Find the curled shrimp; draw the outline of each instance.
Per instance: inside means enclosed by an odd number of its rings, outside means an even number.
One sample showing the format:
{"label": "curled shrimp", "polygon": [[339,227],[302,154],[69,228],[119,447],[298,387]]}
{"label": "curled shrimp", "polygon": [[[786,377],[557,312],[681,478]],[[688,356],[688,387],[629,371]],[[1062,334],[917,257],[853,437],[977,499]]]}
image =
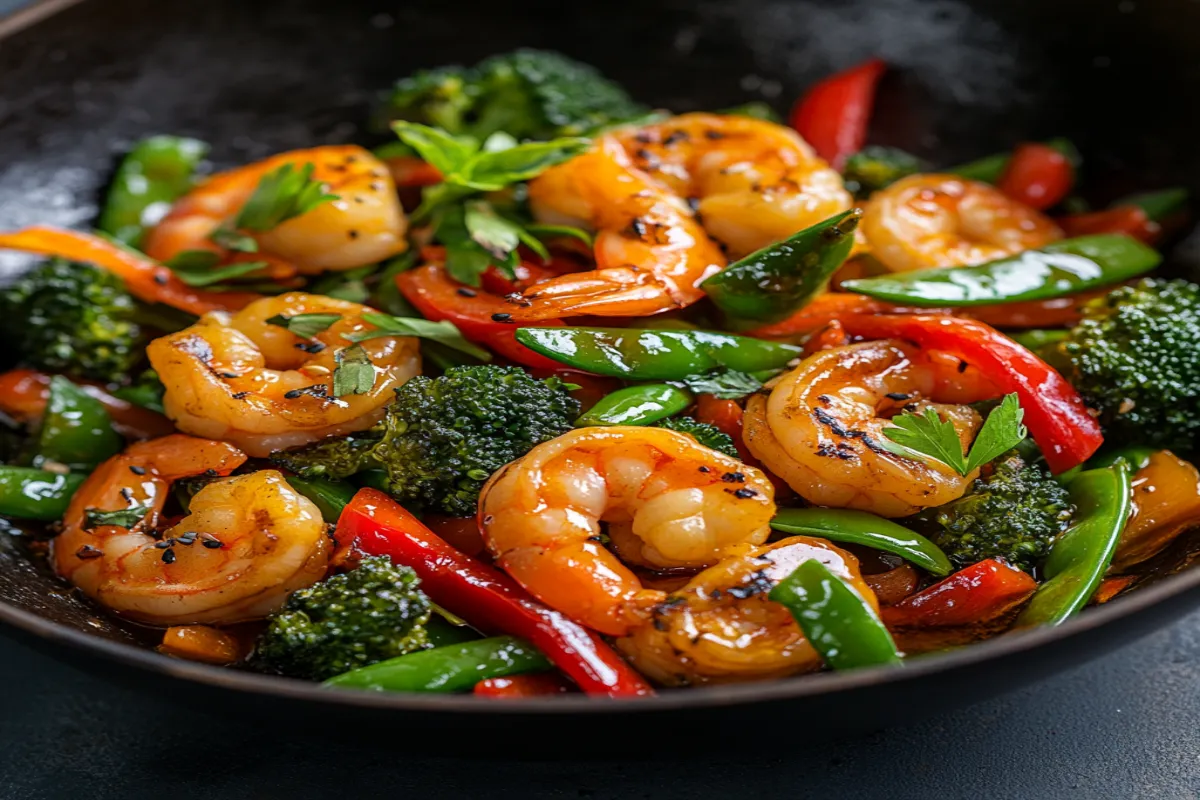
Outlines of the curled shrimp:
{"label": "curled shrimp", "polygon": [[894,273],[928,268],[974,265],[1042,246],[1063,237],[1062,231],[1054,222],[1037,211],[1009,198],[990,185],[945,174],[920,174],[905,178],[874,194],[866,205],[860,228],[870,246],[871,254]]}
{"label": "curled shrimp", "polygon": [[237,216],[266,174],[288,165],[298,170],[309,164],[313,166],[312,179],[324,183],[326,191],[337,198],[254,236],[265,254],[283,259],[302,273],[349,269],[389,258],[405,250],[407,224],[391,174],[385,165],[361,147],[348,145],[320,147],[283,153],[259,162],[215,175],[176,201],[167,215],[149,232],[144,249],[149,256],[165,262],[187,250],[203,250],[230,255],[209,238],[217,229]]}
{"label": "curled shrimp", "polygon": [[[581,428],[538,446],[494,476],[482,491],[479,514],[484,541],[502,568],[540,600],[599,632],[620,636],[628,630],[633,613],[663,599],[663,593],[646,589],[624,561],[651,568],[701,568],[717,562],[726,547],[742,543],[758,544],[766,540],[774,511],[773,488],[761,471],[701,445],[684,434],[652,427]],[[600,522],[607,522],[612,543],[619,556],[603,544]]]}
{"label": "curled shrimp", "polygon": [[963,477],[945,464],[901,457],[882,448],[883,429],[890,425],[889,417],[903,409],[919,412],[930,405],[952,423],[964,448],[969,446],[982,420],[970,406],[938,404],[930,400],[938,396],[939,369],[920,351],[904,342],[876,341],[820,351],[777,380],[767,395],[759,394],[748,399],[744,421],[746,446],[763,464],[809,502],[823,506],[860,509],[888,517],[908,516],[923,508],[942,505],[963,495],[978,471]]}
{"label": "curled shrimp", "polygon": [[708,234],[723,244],[731,258],[739,258],[850,208],[854,202],[838,174],[792,129],[767,121],[741,116],[726,116],[692,112],[657,123],[623,130],[617,135],[638,168],[692,203]]}
{"label": "curled shrimp", "polygon": [[824,540],[805,537],[792,537],[761,547],[745,545],[732,549],[724,559],[695,576],[689,583],[643,613],[645,619],[615,645],[640,672],[661,685],[676,687],[780,678],[819,670],[823,660],[805,637],[788,609],[768,599],[769,591],[805,561],[816,559],[849,584],[878,611],[878,600],[861,575],[856,557]]}
{"label": "curled shrimp", "polygon": [[[65,514],[62,533],[51,543],[55,570],[90,597],[116,612],[140,622],[166,626],[196,623],[228,623],[265,616],[280,607],[289,593],[322,579],[332,546],[318,508],[291,488],[278,472],[271,470],[213,480],[191,499],[187,516],[160,533],[156,533],[160,514],[173,481],[192,476],[226,476],[246,460],[246,456],[229,444],[176,434],[134,445],[100,465],[76,492]],[[144,507],[140,520],[89,527],[88,512],[121,510]]]}
{"label": "curled shrimp", "polygon": [[[332,383],[338,353],[349,345],[346,335],[375,329],[361,318],[367,307],[337,299],[292,292],[255,301],[238,312],[211,312],[184,330],[153,340],[146,351],[165,388],[164,410],[183,432],[234,443],[251,456],[264,457],[278,450],[300,445],[325,437],[366,429],[381,418],[394,390],[421,370],[417,340],[407,337],[383,337],[362,342],[375,374],[373,387],[365,393],[334,397]],[[309,340],[267,320],[277,316],[289,317],[311,313],[337,314],[337,320]]]}

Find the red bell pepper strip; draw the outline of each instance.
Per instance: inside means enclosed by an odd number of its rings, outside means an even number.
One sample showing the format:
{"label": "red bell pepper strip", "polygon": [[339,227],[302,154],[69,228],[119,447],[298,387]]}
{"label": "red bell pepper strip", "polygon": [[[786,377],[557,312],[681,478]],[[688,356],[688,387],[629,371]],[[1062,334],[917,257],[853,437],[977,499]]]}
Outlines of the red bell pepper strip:
{"label": "red bell pepper strip", "polygon": [[158,302],[198,316],[213,310],[236,310],[263,296],[246,292],[215,292],[198,289],[186,285],[166,267],[147,257],[90,234],[44,226],[37,226],[10,233],[0,234],[0,248],[17,250],[93,264],[114,274],[124,282],[129,292],[142,301],[150,303]]}
{"label": "red bell pepper strip", "polygon": [[1075,237],[1096,234],[1111,233],[1124,233],[1147,244],[1152,244],[1161,236],[1162,228],[1160,223],[1150,219],[1144,209],[1133,204],[1094,212],[1069,215],[1061,217],[1057,221],[1068,237]]}
{"label": "red bell pepper strip", "polygon": [[340,545],[353,539],[358,549],[367,554],[389,556],[395,563],[412,567],[422,581],[422,589],[436,603],[489,634],[504,633],[523,638],[537,647],[586,693],[620,697],[646,696],[653,693],[646,681],[617,655],[599,636],[538,601],[501,572],[463,554],[446,544],[403,508],[377,489],[362,488],[341,514],[335,535]]}
{"label": "red bell pepper strip", "polygon": [[571,685],[554,673],[532,673],[486,679],[476,684],[473,691],[476,696],[500,699],[515,699],[555,695],[569,693],[572,689]]}
{"label": "red bell pepper strip", "polygon": [[881,607],[881,617],[889,628],[965,627],[988,622],[1000,617],[1028,599],[1037,589],[1038,583],[1027,574],[1001,561],[989,559],[965,568],[928,588],[893,605]]}
{"label": "red bell pepper strip", "polygon": [[877,84],[887,67],[881,59],[874,58],[854,67],[826,78],[812,87],[794,106],[790,116],[790,124],[816,151],[819,155],[837,169],[841,169],[846,158],[862,149],[866,136]]}
{"label": "red bell pepper strip", "polygon": [[900,338],[910,340],[924,348],[951,353],[983,371],[1002,393],[1015,392],[1025,413],[1025,423],[1053,473],[1058,474],[1085,462],[1099,448],[1103,440],[1099,424],[1090,414],[1078,392],[1056,371],[1028,350],[989,326],[976,320],[934,315],[903,315],[869,316],[856,315],[841,319],[847,334],[872,339]]}
{"label": "red bell pepper strip", "polygon": [[[396,280],[397,286],[404,297],[428,319],[435,321],[447,320],[455,324],[466,338],[490,349],[513,362],[535,368],[553,369],[562,368],[560,364],[525,347],[515,340],[516,324],[496,321],[494,315],[509,313],[514,308],[500,297],[488,293],[481,288],[467,287],[451,279],[440,265],[433,264],[398,274]],[[527,326],[562,326],[562,320],[543,320],[521,324]]]}
{"label": "red bell pepper strip", "polygon": [[1057,149],[1041,143],[1025,143],[1016,149],[997,185],[998,189],[1007,196],[1039,211],[1049,209],[1063,200],[1070,191],[1074,182],[1074,169],[1069,158]]}

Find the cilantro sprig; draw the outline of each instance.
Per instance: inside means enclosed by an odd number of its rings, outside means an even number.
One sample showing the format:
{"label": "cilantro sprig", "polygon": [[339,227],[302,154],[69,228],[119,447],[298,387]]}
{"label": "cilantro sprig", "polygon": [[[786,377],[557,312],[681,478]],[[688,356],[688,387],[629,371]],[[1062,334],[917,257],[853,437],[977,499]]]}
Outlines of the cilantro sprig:
{"label": "cilantro sprig", "polygon": [[340,319],[342,315],[334,313],[303,313],[290,316],[276,315],[267,319],[265,323],[284,328],[299,337],[310,339],[326,330]]}
{"label": "cilantro sprig", "polygon": [[454,324],[448,321],[433,321],[417,318],[398,317],[375,312],[365,312],[362,316],[363,320],[376,327],[375,331],[367,331],[346,335],[348,340],[358,343],[378,338],[399,336],[419,338],[437,342],[453,350],[466,354],[483,361],[491,361],[491,356],[489,352],[468,341]]}
{"label": "cilantro sprig", "polygon": [[968,454],[964,455],[961,443],[953,424],[947,420],[943,420],[936,410],[927,406],[922,414],[904,412],[891,420],[892,426],[884,429],[883,434],[887,440],[880,444],[890,452],[903,456],[929,459],[949,466],[960,475],[965,476],[1019,444],[1028,434],[1022,422],[1024,414],[1016,394],[1007,394],[998,407],[993,409],[980,429]]}
{"label": "cilantro sprig", "polygon": [[141,522],[151,510],[150,506],[136,505],[128,508],[115,510],[103,510],[92,508],[85,509],[83,527],[84,531],[91,531],[99,527],[112,526],[131,529]]}
{"label": "cilantro sprig", "polygon": [[323,204],[339,199],[338,195],[327,193],[323,182],[312,180],[314,164],[308,163],[297,169],[291,164],[286,164],[264,175],[251,196],[237,216],[234,227],[239,230],[261,232],[268,231],[289,220],[313,210]]}

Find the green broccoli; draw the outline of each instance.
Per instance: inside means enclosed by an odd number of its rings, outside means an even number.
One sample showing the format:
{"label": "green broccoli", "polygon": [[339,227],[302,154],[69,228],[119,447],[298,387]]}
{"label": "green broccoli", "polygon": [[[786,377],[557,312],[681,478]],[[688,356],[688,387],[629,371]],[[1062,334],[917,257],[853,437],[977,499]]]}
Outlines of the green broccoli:
{"label": "green broccoli", "polygon": [[1122,287],[1086,305],[1082,319],[1064,339],[1050,346],[1047,359],[1065,369],[1066,376],[1090,405],[1101,413],[1099,418],[1109,441],[1187,450],[1200,447],[1200,347],[1200,286],[1186,281],[1147,278],[1132,286]]}
{"label": "green broccoli", "polygon": [[451,367],[440,377],[415,376],[398,389],[383,421],[368,432],[324,441],[271,457],[276,463],[305,477],[341,478],[368,468],[385,469],[389,494],[404,504],[459,517],[474,515],[481,485],[498,469],[524,455],[536,445],[570,431],[581,407],[557,377],[538,381],[519,368],[486,366]]}
{"label": "green broccoli", "polygon": [[923,166],[920,159],[904,151],[894,148],[878,146],[869,146],[850,156],[845,163],[843,174],[846,188],[860,198],[865,198],[901,179],[920,172]]}
{"label": "green broccoli", "polygon": [[1048,553],[1052,542],[1070,525],[1073,510],[1067,492],[1041,463],[1028,463],[1015,448],[992,462],[990,474],[977,479],[963,497],[939,507],[928,509],[912,519],[916,527],[926,533],[946,554],[958,569],[990,558],[1000,558],[1028,572]]}
{"label": "green broccoli", "polygon": [[700,422],[691,417],[681,416],[660,421],[656,426],[687,434],[704,446],[740,460],[741,456],[738,452],[732,437],[710,424]]}
{"label": "green broccoli", "polygon": [[394,565],[387,557],[367,557],[351,572],[334,576],[311,587],[293,593],[282,610],[273,616],[257,643],[253,663],[262,670],[296,678],[323,680],[348,671],[429,647],[425,627],[432,611],[428,599],[419,589],[419,580],[411,568]]}
{"label": "green broccoli", "polygon": [[387,106],[388,117],[436,126],[455,134],[466,134],[482,139],[500,130],[520,139],[548,140],[558,137],[584,134],[605,126],[643,116],[647,109],[633,102],[623,90],[589,66],[553,52],[523,49],[492,57],[470,68],[452,66],[419,72],[396,83]]}
{"label": "green broccoli", "polygon": [[53,259],[38,265],[0,293],[0,322],[11,349],[32,367],[75,377],[110,381],[123,380],[143,356],[145,339],[142,329],[135,320],[137,305],[118,278],[94,266]]}

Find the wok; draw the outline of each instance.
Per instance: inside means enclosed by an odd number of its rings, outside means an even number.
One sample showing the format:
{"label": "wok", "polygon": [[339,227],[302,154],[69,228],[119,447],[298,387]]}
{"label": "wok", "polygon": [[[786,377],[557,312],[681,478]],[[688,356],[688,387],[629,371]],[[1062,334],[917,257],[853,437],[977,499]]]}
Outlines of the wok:
{"label": "wok", "polygon": [[[1200,4],[1186,0],[1096,2],[1092,0],[856,0],[603,0],[492,2],[243,0],[167,3],[156,0],[92,0],[75,5],[58,1],[36,25],[0,22],[0,229],[38,223],[87,225],[119,152],[146,133],[171,132],[209,140],[218,166],[240,164],[285,149],[352,140],[374,143],[369,123],[371,104],[392,79],[419,67],[467,61],[523,45],[558,49],[598,66],[646,102],[676,110],[723,107],[762,98],[783,109],[812,80],[875,54],[895,66],[882,88],[871,141],[901,147],[943,164],[961,162],[1030,139],[1069,135],[1086,155],[1088,193],[1101,200],[1137,189],[1200,183],[1200,120],[1189,101],[1200,89]],[[384,733],[392,743],[409,732],[457,727],[557,740],[578,754],[579,739],[546,732],[588,732],[588,750],[763,744],[765,732],[787,726],[786,742],[876,728],[994,695],[1132,641],[1200,604],[1200,569],[1183,570],[1055,628],[1012,634],[954,652],[917,659],[902,669],[871,669],[775,682],[666,693],[649,700],[617,702],[578,697],[486,704],[461,696],[334,693],[308,684],[166,659],[145,648],[150,637],[111,623],[27,558],[15,537],[0,535],[0,620],[4,631],[85,669],[243,720],[293,725],[321,718],[319,729]],[[1173,253],[1173,270],[1196,276],[1197,258],[1185,242]],[[27,262],[6,255],[0,264],[9,274]]]}

